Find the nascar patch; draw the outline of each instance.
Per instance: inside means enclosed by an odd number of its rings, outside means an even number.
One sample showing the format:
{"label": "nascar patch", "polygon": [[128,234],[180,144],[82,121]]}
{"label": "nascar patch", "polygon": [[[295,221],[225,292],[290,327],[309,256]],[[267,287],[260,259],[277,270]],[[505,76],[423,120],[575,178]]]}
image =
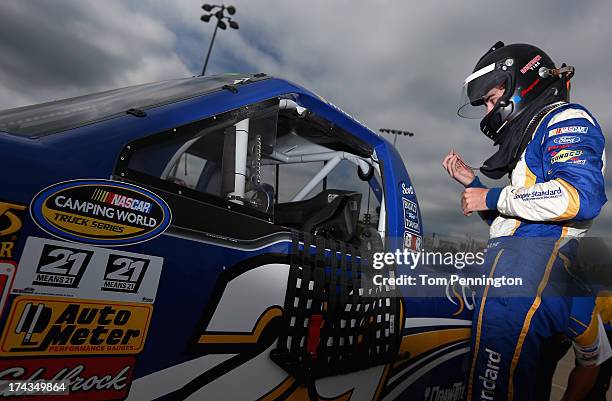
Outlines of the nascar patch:
{"label": "nascar patch", "polygon": [[556,163],[565,162],[574,158],[582,155],[584,151],[578,150],[561,150],[555,155],[551,158],[551,162],[552,164]]}
{"label": "nascar patch", "polygon": [[549,130],[549,134],[548,136],[550,137],[562,134],[586,134],[588,131],[588,127],[580,126],[569,126],[565,127],[562,127],[551,130]]}

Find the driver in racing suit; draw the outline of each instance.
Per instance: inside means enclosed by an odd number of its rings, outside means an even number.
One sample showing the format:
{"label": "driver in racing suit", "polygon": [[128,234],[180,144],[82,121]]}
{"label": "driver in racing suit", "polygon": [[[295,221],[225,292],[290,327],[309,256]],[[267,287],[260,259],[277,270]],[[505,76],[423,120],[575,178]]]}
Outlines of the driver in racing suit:
{"label": "driver in racing suit", "polygon": [[545,340],[558,333],[567,333],[574,342],[578,358],[583,357],[587,366],[598,358],[601,341],[600,319],[593,311],[594,302],[585,301],[584,294],[574,293],[567,269],[576,253],[577,238],[584,236],[606,201],[603,173],[605,168],[604,137],[596,120],[584,107],[569,102],[569,82],[574,68],[563,65],[559,69],[540,48],[525,44],[505,45],[498,41],[478,62],[464,84],[465,101],[458,112],[461,117],[481,117],[480,129],[500,148],[479,170],[494,180],[509,174],[512,182],[504,187],[487,189],[453,150],[445,157],[443,164],[450,175],[465,186],[461,201],[463,213],[468,216],[477,211],[490,225],[490,237],[484,268],[488,277],[521,277],[523,284],[519,294],[509,294],[510,289],[485,286],[478,299],[473,320],[472,358],[467,387],[467,400],[519,400],[532,401],[541,346]]}

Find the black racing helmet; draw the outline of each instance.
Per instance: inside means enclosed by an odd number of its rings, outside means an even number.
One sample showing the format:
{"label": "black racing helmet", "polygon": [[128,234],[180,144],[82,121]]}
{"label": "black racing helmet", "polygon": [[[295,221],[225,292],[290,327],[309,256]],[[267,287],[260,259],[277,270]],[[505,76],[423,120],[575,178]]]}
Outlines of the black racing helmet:
{"label": "black racing helmet", "polygon": [[[481,118],[480,128],[485,135],[494,140],[498,138],[505,126],[517,117],[550,86],[564,78],[560,70],[556,69],[554,63],[549,56],[537,47],[527,44],[513,44],[505,46],[502,42],[497,42],[477,63],[472,74],[467,77],[463,86],[463,97],[461,105],[458,110],[458,115],[467,118]],[[504,84],[505,92],[491,111],[487,115],[483,97],[493,88]]]}

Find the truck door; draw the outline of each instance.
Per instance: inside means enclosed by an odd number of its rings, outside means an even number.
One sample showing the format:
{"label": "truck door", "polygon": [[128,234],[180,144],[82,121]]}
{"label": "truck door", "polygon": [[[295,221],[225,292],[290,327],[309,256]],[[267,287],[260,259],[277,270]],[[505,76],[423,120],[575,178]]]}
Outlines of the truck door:
{"label": "truck door", "polygon": [[[278,98],[241,108],[127,144],[119,158],[114,177],[152,189],[166,200],[173,213],[172,225],[163,235],[159,251],[165,260],[150,328],[151,335],[139,359],[129,399],[154,399],[162,396],[199,399],[214,394],[217,400],[299,398],[315,390],[321,397],[338,397],[352,392],[352,399],[374,399],[386,366],[397,350],[400,326],[398,297],[378,304],[363,291],[361,269],[367,253],[382,249],[384,226],[379,217],[384,208],[380,171],[368,155],[354,153],[341,139],[329,134],[321,120],[302,116],[294,110],[279,112]],[[357,375],[352,380],[337,379]]]}

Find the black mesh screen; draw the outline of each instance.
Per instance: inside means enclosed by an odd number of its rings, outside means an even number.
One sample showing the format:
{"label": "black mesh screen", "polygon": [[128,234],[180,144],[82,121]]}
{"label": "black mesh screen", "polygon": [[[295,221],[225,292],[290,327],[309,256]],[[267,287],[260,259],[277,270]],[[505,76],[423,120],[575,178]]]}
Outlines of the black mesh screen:
{"label": "black mesh screen", "polygon": [[399,348],[400,311],[399,300],[395,295],[395,290],[387,287],[374,286],[370,278],[371,260],[367,255],[360,255],[359,250],[348,244],[304,233],[294,233],[293,238],[290,272],[284,310],[285,327],[278,340],[277,348],[270,354],[273,360],[294,376],[305,380],[346,373],[393,361]]}

